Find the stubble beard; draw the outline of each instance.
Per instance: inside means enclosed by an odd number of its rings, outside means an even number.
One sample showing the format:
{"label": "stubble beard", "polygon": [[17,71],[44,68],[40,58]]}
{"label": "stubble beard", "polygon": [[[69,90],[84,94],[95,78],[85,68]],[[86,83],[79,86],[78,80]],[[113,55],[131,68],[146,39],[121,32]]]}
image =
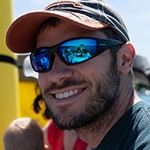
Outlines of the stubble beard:
{"label": "stubble beard", "polygon": [[62,112],[67,112],[67,110],[69,106],[64,107],[60,109],[61,112],[56,117],[55,113],[50,110],[52,117],[52,118],[54,122],[59,128],[68,130],[75,129],[75,130],[82,127],[83,128],[89,128],[90,126],[91,125],[96,122],[97,126],[104,128],[104,126],[108,125],[111,121],[111,120],[115,115],[116,111],[115,108],[117,104],[118,95],[119,85],[119,75],[118,71],[117,64],[113,65],[110,66],[110,70],[108,71],[106,75],[107,75],[103,80],[99,78],[93,77],[93,81],[95,78],[96,85],[96,89],[94,94],[87,98],[87,102],[83,111],[77,112],[72,115],[67,114],[66,116],[62,114],[64,113]]}

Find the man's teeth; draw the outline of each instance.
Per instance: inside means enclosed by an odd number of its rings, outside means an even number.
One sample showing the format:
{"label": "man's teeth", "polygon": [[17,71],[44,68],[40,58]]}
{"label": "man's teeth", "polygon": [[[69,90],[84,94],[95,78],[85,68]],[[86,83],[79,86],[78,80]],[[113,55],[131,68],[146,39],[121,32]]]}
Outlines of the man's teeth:
{"label": "man's teeth", "polygon": [[59,99],[68,98],[68,97],[78,93],[80,92],[77,90],[70,90],[70,91],[63,93],[55,94],[55,98]]}

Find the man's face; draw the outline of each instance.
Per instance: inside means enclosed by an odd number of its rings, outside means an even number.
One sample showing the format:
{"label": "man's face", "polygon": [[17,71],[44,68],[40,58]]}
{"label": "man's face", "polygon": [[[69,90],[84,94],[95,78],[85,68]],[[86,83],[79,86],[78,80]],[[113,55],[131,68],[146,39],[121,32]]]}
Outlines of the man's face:
{"label": "man's face", "polygon": [[[75,129],[86,125],[94,122],[101,118],[104,118],[110,109],[114,102],[117,98],[117,94],[119,85],[119,77],[116,62],[112,62],[110,51],[108,50],[94,58],[88,61],[72,66],[68,66],[61,61],[57,54],[54,54],[55,56],[54,62],[52,68],[49,72],[39,74],[39,85],[41,89],[44,96],[45,101],[51,112],[53,120],[60,128],[67,129]],[[90,37],[107,38],[102,32],[98,31],[91,31],[80,28],[69,24],[62,21],[57,27],[50,27],[45,30],[37,37],[37,47],[53,46],[65,40],[76,37]]]}

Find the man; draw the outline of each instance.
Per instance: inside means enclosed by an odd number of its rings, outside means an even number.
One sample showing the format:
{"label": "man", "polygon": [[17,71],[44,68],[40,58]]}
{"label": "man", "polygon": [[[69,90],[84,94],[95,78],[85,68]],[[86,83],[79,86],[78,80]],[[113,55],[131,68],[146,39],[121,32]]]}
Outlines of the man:
{"label": "man", "polygon": [[[134,90],[132,80],[133,80],[132,69],[135,53],[134,48],[130,42],[127,30],[121,17],[115,9],[106,2],[101,0],[71,1],[61,0],[63,1],[54,2],[45,8],[44,11],[32,12],[18,18],[9,28],[6,37],[6,42],[9,49],[14,52],[19,53],[24,53],[31,52],[31,63],[34,70],[39,73],[39,77],[38,81],[46,103],[50,110],[54,122],[59,128],[69,130],[74,129],[82,140],[86,141],[93,149],[108,150],[135,150],[139,149],[150,150],[150,136],[149,132],[150,124],[149,106],[143,102],[142,103]],[[91,57],[84,60],[80,59],[76,60],[77,57],[74,57],[72,62],[68,62],[63,56],[63,52],[66,47],[70,47],[73,54],[80,44],[84,44],[85,48],[89,51]],[[49,62],[49,66],[43,67],[39,60],[44,57],[48,58]]]}

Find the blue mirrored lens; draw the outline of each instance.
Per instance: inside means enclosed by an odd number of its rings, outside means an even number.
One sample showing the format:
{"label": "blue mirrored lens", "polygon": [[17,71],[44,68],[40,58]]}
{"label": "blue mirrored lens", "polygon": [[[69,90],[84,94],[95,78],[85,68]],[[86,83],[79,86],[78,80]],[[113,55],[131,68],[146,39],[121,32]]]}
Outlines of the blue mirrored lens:
{"label": "blue mirrored lens", "polygon": [[64,42],[59,48],[59,50],[61,54],[63,59],[70,64],[74,64],[82,62],[87,60],[91,58],[96,55],[97,51],[97,44],[96,40],[92,39],[74,39],[76,40],[71,40],[67,42]]}
{"label": "blue mirrored lens", "polygon": [[52,58],[53,52],[56,52],[64,63],[68,65],[71,65],[80,63],[90,59],[91,58],[95,57],[97,55],[98,45],[96,40],[94,39],[87,38],[83,38],[81,39],[73,39],[62,43],[53,47],[41,48],[36,50],[36,52],[32,53],[31,56],[31,62],[33,67],[35,71],[40,72],[46,72],[50,70],[52,66],[52,64],[54,60],[54,55]]}
{"label": "blue mirrored lens", "polygon": [[50,60],[50,55],[47,49],[43,49],[41,50],[36,54],[35,52],[33,56],[32,54],[32,63],[34,67],[35,70],[39,72],[43,72],[48,70],[49,69],[51,65]]}

